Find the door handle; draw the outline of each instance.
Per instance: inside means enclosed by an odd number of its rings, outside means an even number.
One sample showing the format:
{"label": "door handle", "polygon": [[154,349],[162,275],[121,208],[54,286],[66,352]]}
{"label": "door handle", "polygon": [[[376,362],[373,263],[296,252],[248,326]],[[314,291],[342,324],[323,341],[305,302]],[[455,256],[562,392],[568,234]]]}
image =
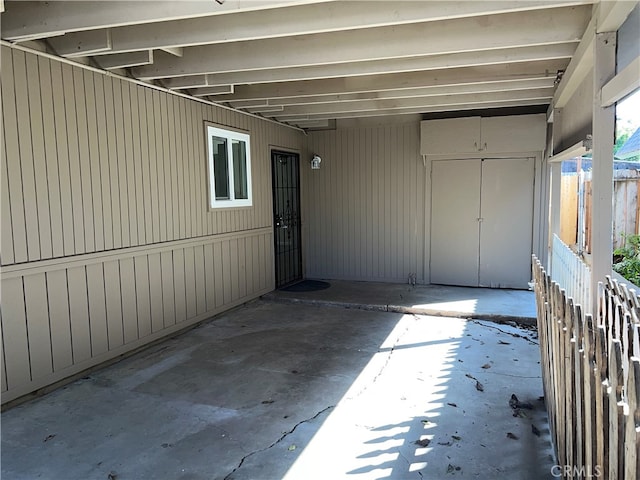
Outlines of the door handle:
{"label": "door handle", "polygon": [[286,223],[285,218],[281,215],[276,215],[275,220],[275,227],[277,228],[286,229],[288,228],[288,224]]}

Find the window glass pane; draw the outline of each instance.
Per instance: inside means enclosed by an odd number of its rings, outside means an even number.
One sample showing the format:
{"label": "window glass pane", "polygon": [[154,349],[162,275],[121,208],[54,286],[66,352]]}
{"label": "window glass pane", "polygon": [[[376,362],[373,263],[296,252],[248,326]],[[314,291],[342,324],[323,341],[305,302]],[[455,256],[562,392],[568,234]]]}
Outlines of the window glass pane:
{"label": "window glass pane", "polygon": [[213,137],[213,144],[214,177],[215,187],[215,196],[216,200],[224,200],[230,198],[229,183],[227,149],[227,139],[218,137]]}
{"label": "window glass pane", "polygon": [[248,199],[248,185],[247,172],[246,149],[246,144],[244,141],[236,140],[232,140],[233,164],[234,188],[234,199]]}
{"label": "window glass pane", "polygon": [[640,168],[640,88],[616,103],[616,131],[614,150],[613,238],[613,270],[640,287],[640,218],[638,214],[640,210],[638,202],[640,191],[638,180]]}
{"label": "window glass pane", "polygon": [[207,125],[206,129],[207,133],[209,185],[210,195],[209,204],[212,209],[222,208],[250,207],[252,203],[251,180],[250,135]]}

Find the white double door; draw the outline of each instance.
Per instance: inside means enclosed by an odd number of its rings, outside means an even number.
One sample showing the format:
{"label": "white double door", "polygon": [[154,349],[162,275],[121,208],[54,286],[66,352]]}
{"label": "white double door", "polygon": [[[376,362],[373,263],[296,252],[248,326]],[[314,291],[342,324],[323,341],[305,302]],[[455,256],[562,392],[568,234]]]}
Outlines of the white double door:
{"label": "white double door", "polygon": [[430,263],[431,283],[437,284],[502,288],[527,288],[531,275],[532,234],[533,228],[534,158],[515,158],[511,159],[488,159],[436,160],[432,161],[431,242]]}

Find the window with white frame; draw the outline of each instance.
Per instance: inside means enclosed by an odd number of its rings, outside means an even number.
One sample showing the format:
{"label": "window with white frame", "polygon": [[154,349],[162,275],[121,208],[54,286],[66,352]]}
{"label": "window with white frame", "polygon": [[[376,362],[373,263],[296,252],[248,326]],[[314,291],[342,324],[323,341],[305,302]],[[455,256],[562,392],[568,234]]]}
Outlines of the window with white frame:
{"label": "window with white frame", "polygon": [[208,150],[210,208],[244,207],[252,205],[251,180],[250,135],[207,125],[206,129]]}

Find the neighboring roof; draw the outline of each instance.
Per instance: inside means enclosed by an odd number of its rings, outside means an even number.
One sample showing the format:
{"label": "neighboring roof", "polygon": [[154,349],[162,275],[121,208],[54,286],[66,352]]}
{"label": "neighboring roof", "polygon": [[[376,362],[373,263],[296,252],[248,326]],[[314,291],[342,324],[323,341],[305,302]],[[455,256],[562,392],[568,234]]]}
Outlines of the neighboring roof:
{"label": "neighboring roof", "polygon": [[590,21],[597,0],[475,1],[398,1],[256,0],[58,1],[5,1],[0,36],[8,42],[43,41],[43,46],[55,54],[238,109],[304,128],[325,125],[333,120],[386,115],[430,115],[453,112],[475,114],[484,110],[525,109],[530,113],[545,112],[563,75]]}
{"label": "neighboring roof", "polygon": [[640,155],[640,128],[638,128],[627,140],[615,154],[616,158],[623,159],[634,157]]}
{"label": "neighboring roof", "polygon": [[[614,170],[640,170],[640,162],[636,162],[622,161],[614,160],[613,164]],[[562,173],[575,173],[577,170],[577,160],[567,160],[562,162]],[[592,159],[582,159],[582,170],[587,171],[591,170],[592,166]]]}

